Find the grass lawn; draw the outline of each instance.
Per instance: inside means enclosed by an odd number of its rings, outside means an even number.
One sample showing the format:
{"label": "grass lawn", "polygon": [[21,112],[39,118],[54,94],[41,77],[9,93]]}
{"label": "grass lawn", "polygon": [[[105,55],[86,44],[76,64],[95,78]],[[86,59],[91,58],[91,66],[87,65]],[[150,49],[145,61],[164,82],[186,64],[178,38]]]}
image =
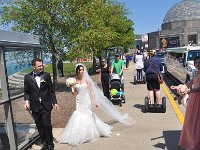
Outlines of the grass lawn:
{"label": "grass lawn", "polygon": [[[75,67],[76,63],[63,63],[63,70],[64,76],[71,76],[75,75]],[[46,65],[44,68],[45,72],[48,72],[52,74],[52,65],[50,64]],[[85,62],[83,63],[87,68],[87,70],[92,67],[92,62]],[[58,74],[58,69],[57,72]]]}
{"label": "grass lawn", "polygon": [[[75,67],[76,63],[63,63],[63,70],[64,76],[71,76],[75,75]],[[53,71],[52,70],[52,64],[46,64],[44,67],[44,71],[47,72],[49,72],[51,75]],[[87,68],[87,70],[92,67],[92,62],[83,62],[83,63]],[[28,70],[21,71],[24,73],[28,73],[32,71],[32,69],[28,69]],[[58,74],[58,69],[57,72]]]}

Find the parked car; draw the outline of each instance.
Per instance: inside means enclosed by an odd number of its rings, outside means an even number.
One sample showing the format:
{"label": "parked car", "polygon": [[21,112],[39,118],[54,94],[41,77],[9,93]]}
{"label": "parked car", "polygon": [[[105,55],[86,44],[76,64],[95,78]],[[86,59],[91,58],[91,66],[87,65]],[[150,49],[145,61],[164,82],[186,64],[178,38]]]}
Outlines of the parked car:
{"label": "parked car", "polygon": [[185,47],[181,47],[173,48],[166,49],[167,55],[166,53],[165,65],[164,70],[165,68],[165,74],[169,74],[171,75],[180,82],[184,84],[185,83],[186,83],[193,78],[197,71],[197,70],[194,65],[194,59],[196,56],[200,56],[200,46],[189,46]]}

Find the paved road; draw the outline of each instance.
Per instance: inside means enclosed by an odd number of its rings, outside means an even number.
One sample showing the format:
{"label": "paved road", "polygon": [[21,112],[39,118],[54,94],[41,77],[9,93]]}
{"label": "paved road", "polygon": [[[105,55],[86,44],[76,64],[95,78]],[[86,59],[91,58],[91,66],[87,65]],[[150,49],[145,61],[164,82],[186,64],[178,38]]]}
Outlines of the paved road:
{"label": "paved road", "polygon": [[[187,104],[183,104],[181,99],[177,97],[179,96],[178,95],[176,91],[177,90],[172,90],[170,91],[169,91],[173,98],[176,103],[176,104],[183,115],[185,114]],[[175,77],[171,77],[173,76],[163,74],[164,79],[165,83],[165,86],[166,84],[168,88],[169,87],[173,85],[178,85],[182,83],[176,82],[178,81],[173,78]]]}
{"label": "paved road", "polygon": [[[144,107],[144,97],[147,95],[146,84],[140,84],[134,85],[132,84],[133,76],[136,72],[135,73],[134,63],[130,63],[129,69],[125,69],[125,87],[126,103],[121,107],[116,106],[120,111],[124,113],[129,113],[133,117],[136,122],[136,124],[129,126],[113,121],[112,119],[108,117],[100,110],[96,110],[97,115],[104,121],[108,123],[113,126],[112,135],[108,138],[100,138],[96,141],[92,143],[86,143],[75,147],[71,147],[66,144],[56,144],[55,149],[58,150],[103,150],[154,150],[159,149],[178,150],[177,146],[182,126],[177,117],[172,107],[171,103],[167,100],[167,109],[166,113],[143,113],[142,110]],[[58,140],[64,129],[55,128],[54,131],[54,135]],[[163,89],[161,89],[162,96],[166,96],[166,95]]]}

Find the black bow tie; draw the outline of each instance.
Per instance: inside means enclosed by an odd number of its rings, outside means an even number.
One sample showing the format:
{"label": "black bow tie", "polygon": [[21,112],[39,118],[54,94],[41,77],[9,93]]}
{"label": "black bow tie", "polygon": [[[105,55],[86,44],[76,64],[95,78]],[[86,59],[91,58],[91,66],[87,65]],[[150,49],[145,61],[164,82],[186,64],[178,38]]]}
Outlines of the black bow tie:
{"label": "black bow tie", "polygon": [[39,72],[41,73],[34,73],[35,78],[37,76],[41,77],[39,76],[43,75],[43,72]]}

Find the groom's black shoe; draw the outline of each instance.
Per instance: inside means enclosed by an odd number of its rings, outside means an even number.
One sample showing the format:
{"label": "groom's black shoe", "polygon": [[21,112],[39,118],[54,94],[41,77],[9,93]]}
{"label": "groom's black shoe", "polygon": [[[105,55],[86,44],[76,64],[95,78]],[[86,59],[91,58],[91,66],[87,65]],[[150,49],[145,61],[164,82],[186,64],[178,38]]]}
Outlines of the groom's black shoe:
{"label": "groom's black shoe", "polygon": [[45,144],[42,148],[41,150],[54,150],[54,145],[47,145]]}
{"label": "groom's black shoe", "polygon": [[47,150],[47,146],[46,145],[42,145],[44,146],[39,150]]}
{"label": "groom's black shoe", "polygon": [[54,150],[54,145],[48,145],[48,149],[46,150]]}

